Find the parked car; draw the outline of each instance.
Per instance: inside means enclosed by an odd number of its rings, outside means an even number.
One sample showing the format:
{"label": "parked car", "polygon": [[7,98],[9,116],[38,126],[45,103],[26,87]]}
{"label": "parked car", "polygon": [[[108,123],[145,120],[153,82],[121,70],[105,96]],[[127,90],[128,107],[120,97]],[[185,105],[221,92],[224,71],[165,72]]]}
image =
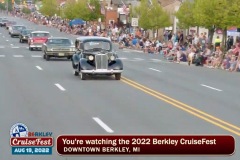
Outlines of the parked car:
{"label": "parked car", "polygon": [[7,25],[5,24],[9,21],[7,19],[4,19],[0,20],[0,26],[2,27]]}
{"label": "parked car", "polygon": [[14,25],[9,28],[9,32],[12,38],[13,37],[18,36],[19,37],[21,33],[22,30],[26,29],[26,27],[22,25]]}
{"label": "parked car", "polygon": [[[14,21],[8,21],[6,24],[6,29],[8,30],[10,26],[18,24]],[[9,34],[10,34],[10,33],[9,32]]]}
{"label": "parked car", "polygon": [[35,49],[37,49],[41,50],[42,48],[42,46],[47,40],[50,36],[50,33],[46,31],[34,31],[30,33],[28,40],[29,50],[32,51]]}
{"label": "parked car", "polygon": [[48,61],[51,57],[55,57],[62,58],[66,57],[70,60],[75,52],[75,47],[73,43],[70,39],[62,37],[49,37],[46,42],[43,44],[42,49],[44,53],[43,58],[47,60]]}
{"label": "parked car", "polygon": [[115,79],[120,81],[121,77],[121,73],[123,72],[123,65],[122,61],[118,57],[118,56],[113,50],[112,42],[109,38],[92,36],[88,36],[84,37],[84,36],[76,39],[75,44],[75,46],[78,51],[73,55],[72,60],[72,65],[75,71],[76,76],[80,75],[81,79],[84,80],[87,78],[87,75],[115,75]]}
{"label": "parked car", "polygon": [[19,42],[21,43],[28,42],[28,39],[31,32],[33,32],[33,30],[31,29],[25,29],[21,31],[19,38]]}

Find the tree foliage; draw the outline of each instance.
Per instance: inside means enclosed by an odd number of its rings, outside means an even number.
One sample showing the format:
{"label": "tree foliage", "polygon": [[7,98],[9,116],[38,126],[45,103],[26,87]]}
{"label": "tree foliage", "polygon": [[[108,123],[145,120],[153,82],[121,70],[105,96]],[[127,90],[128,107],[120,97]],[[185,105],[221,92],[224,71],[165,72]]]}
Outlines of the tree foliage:
{"label": "tree foliage", "polygon": [[[100,13],[101,8],[99,0],[89,0],[91,1],[85,0],[80,0],[76,2],[70,2],[70,1],[66,3],[65,7],[63,13],[64,11],[65,18],[72,19],[78,18],[82,19],[86,21],[94,21],[98,19],[98,18],[102,18],[102,15]],[[91,9],[89,8],[88,3],[93,8]]]}
{"label": "tree foliage", "polygon": [[58,11],[58,5],[56,0],[42,0],[42,7],[40,8],[40,12],[45,15],[49,16],[53,16],[58,13],[59,9]]}
{"label": "tree foliage", "polygon": [[22,12],[26,14],[31,14],[31,10],[29,8],[25,7],[23,9],[22,7]]}
{"label": "tree foliage", "polygon": [[148,0],[141,0],[141,1],[140,5],[136,7],[132,10],[130,11],[130,15],[135,16],[137,16],[139,19],[139,26],[145,29],[158,29],[163,27],[167,27],[171,25],[170,20],[170,18],[167,12],[164,11],[160,5],[157,0],[152,0],[152,5],[151,3],[150,5]]}
{"label": "tree foliage", "polygon": [[0,3],[0,10],[6,10],[6,6],[5,3]]}
{"label": "tree foliage", "polygon": [[224,35],[226,38],[226,32],[228,27],[235,26],[240,26],[240,19],[238,18],[240,15],[240,1],[238,0],[210,0],[212,1],[206,0],[195,0],[191,2],[187,1],[183,2],[180,8],[176,14],[176,15],[179,20],[179,22],[180,26],[184,28],[195,27],[195,26],[207,28],[211,32],[210,34],[214,33],[215,29],[221,29],[224,31]]}

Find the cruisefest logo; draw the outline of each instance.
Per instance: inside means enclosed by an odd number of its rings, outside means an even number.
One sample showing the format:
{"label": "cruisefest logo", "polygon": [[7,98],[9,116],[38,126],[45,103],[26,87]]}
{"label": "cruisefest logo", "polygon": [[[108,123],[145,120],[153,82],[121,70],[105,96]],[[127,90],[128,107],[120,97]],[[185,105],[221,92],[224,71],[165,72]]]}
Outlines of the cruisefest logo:
{"label": "cruisefest logo", "polygon": [[10,130],[10,144],[12,147],[12,154],[15,155],[52,155],[53,139],[52,134],[54,133],[50,132],[31,132],[25,124],[21,123],[17,123],[13,125]]}

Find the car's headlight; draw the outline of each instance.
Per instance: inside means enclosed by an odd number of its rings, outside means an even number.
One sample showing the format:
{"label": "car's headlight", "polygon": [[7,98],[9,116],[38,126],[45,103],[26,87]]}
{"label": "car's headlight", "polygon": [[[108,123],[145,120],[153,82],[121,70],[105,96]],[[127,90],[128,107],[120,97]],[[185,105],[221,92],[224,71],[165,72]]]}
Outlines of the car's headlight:
{"label": "car's headlight", "polygon": [[116,59],[115,56],[111,55],[113,56],[110,56],[110,60],[113,61]]}
{"label": "car's headlight", "polygon": [[75,51],[75,48],[70,48],[70,51]]}
{"label": "car's headlight", "polygon": [[93,59],[94,61],[94,56],[90,55],[89,57],[88,55],[88,60],[92,61]]}

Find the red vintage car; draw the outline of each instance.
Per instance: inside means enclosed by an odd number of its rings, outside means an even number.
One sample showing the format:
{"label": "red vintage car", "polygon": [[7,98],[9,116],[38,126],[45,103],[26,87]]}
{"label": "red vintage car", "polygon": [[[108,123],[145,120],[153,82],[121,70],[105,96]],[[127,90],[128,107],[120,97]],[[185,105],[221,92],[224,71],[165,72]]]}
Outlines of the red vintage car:
{"label": "red vintage car", "polygon": [[29,50],[31,51],[35,49],[41,50],[42,48],[42,46],[47,40],[50,36],[50,33],[46,31],[33,31],[35,32],[31,32],[31,33],[28,40]]}

